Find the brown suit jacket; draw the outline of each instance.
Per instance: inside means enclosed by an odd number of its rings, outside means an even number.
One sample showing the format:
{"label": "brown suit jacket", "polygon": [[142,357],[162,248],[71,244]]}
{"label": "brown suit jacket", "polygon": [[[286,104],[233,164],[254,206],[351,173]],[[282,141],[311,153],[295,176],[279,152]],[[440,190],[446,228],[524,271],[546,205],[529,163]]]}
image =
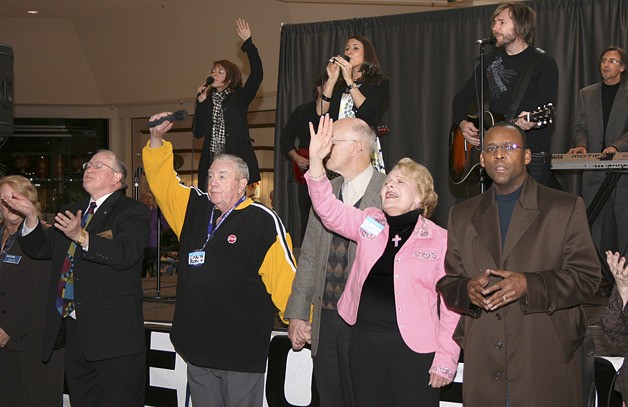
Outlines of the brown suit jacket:
{"label": "brown suit jacket", "polygon": [[[541,186],[528,175],[514,209],[503,249],[500,236],[498,209],[493,189],[451,209],[448,230],[448,249],[446,257],[446,274],[437,285],[447,306],[463,315],[454,337],[464,350],[465,366],[463,397],[466,406],[506,406],[507,383],[511,407],[526,406],[581,406],[582,369],[579,348],[586,330],[585,315],[580,305],[594,294],[600,279],[600,268],[589,232],[584,204],[581,198]],[[479,275],[487,268],[525,273],[528,293],[518,300],[492,312],[486,312],[470,303],[466,287],[470,279]],[[500,280],[492,277],[489,286]]]}

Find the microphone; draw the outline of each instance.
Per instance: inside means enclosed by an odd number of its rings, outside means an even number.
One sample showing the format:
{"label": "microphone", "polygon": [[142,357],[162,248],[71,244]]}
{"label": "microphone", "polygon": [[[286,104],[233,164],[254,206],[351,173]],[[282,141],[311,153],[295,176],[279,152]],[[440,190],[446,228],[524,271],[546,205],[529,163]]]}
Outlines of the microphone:
{"label": "microphone", "polygon": [[493,36],[482,39],[476,40],[475,43],[481,46],[490,45],[494,45],[496,41],[494,37],[491,37]]}
{"label": "microphone", "polygon": [[171,122],[184,120],[188,115],[188,114],[187,110],[179,110],[170,115],[165,116],[153,121],[149,121],[148,123],[148,127],[151,128],[159,125],[165,121],[169,121]]}
{"label": "microphone", "polygon": [[[204,90],[214,82],[214,78],[212,76],[208,76],[205,83],[203,86],[204,86]],[[202,92],[198,92],[197,97],[203,92],[201,91]]]}
{"label": "microphone", "polygon": [[[342,55],[342,58],[346,60],[348,62],[350,62],[350,57],[346,55]],[[330,63],[336,62],[335,61],[334,57],[330,58],[327,62],[327,64]]]}

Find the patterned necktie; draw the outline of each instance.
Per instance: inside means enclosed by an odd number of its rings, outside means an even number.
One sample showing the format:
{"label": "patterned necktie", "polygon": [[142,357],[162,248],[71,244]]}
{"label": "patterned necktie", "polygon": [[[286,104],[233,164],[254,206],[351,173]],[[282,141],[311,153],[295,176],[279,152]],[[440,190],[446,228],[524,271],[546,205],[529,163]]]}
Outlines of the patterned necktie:
{"label": "patterned necktie", "polygon": [[[62,268],[59,280],[56,301],[56,308],[63,318],[67,317],[74,309],[74,278],[73,274],[74,264],[74,257],[77,246],[75,242],[71,242],[66,255]],[[96,206],[96,202],[92,201],[87,212],[82,218],[81,227],[84,228],[88,225],[94,213]]]}

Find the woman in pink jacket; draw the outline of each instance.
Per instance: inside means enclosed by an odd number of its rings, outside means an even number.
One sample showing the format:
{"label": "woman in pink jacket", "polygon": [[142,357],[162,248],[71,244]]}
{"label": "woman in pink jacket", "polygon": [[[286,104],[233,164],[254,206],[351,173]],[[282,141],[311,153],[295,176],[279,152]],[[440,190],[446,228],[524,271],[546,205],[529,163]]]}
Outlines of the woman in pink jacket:
{"label": "woman in pink jacket", "polygon": [[351,374],[357,406],[438,406],[440,387],[450,383],[455,375],[460,349],[451,337],[460,316],[448,310],[439,300],[435,287],[436,282],[445,274],[446,231],[428,219],[436,206],[438,197],[434,190],[432,177],[426,168],[408,158],[401,159],[388,175],[381,192],[382,210],[368,207],[365,211],[346,206],[332,194],[331,184],[326,177],[323,160],[331,151],[335,142],[332,135],[333,123],[328,117],[323,117],[316,134],[311,127],[310,168],[306,176],[313,207],[327,228],[357,242],[356,257],[343,294],[338,303],[338,312],[345,321],[353,326],[349,349]]}

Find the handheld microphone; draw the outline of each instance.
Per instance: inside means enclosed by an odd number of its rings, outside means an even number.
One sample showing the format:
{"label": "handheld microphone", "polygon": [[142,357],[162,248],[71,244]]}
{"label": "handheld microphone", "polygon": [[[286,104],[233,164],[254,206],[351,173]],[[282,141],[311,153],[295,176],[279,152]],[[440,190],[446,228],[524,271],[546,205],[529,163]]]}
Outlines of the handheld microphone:
{"label": "handheld microphone", "polygon": [[[350,57],[346,55],[342,55],[342,58],[346,60],[348,62],[350,62]],[[334,57],[330,58],[327,62],[327,64],[330,63],[336,62],[335,61]]]}
{"label": "handheld microphone", "polygon": [[171,122],[184,120],[188,115],[188,114],[187,110],[179,110],[170,115],[165,116],[153,121],[149,121],[148,123],[148,127],[151,128],[156,126],[159,125],[165,121],[169,121]]}
{"label": "handheld microphone", "polygon": [[491,37],[493,36],[482,39],[476,40],[475,43],[481,46],[490,45],[494,45],[496,41],[494,37]]}
{"label": "handheld microphone", "polygon": [[204,90],[200,92],[198,92],[197,97],[209,86],[214,82],[214,78],[212,76],[208,76],[205,83],[203,86],[204,86]]}

